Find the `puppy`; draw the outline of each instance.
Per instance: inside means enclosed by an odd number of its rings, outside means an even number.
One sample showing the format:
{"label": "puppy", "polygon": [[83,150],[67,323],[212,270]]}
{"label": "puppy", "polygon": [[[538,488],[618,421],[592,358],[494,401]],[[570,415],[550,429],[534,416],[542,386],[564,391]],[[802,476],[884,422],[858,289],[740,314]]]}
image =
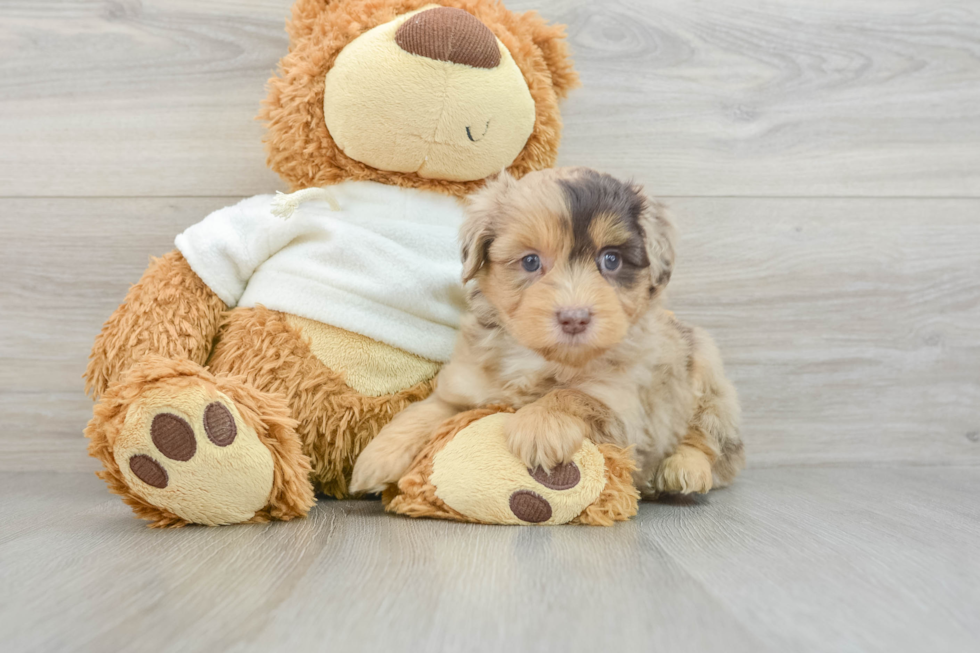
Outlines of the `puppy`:
{"label": "puppy", "polygon": [[745,462],[738,427],[740,410],[734,388],[725,377],[718,350],[705,331],[680,323],[661,303],[674,263],[674,230],[663,205],[646,199],[639,187],[582,167],[532,172],[518,181],[503,172],[471,199],[460,236],[468,305],[452,360],[441,370],[433,395],[398,414],[365,449],[354,466],[352,491],[379,491],[400,478],[438,425],[454,414],[486,404],[507,404],[517,409],[506,436],[511,450],[531,469],[549,470],[569,460],[585,438],[633,447],[638,468],[633,477],[637,487],[647,498],[663,493],[703,493],[731,482]]}

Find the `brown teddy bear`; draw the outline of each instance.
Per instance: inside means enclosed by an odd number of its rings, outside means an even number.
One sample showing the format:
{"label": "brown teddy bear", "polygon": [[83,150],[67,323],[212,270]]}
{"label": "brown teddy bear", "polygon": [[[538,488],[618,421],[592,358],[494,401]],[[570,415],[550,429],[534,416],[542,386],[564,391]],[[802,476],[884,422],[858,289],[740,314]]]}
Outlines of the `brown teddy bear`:
{"label": "brown teddy bear", "polygon": [[287,520],[308,513],[317,491],[340,498],[347,496],[351,469],[360,451],[399,410],[429,394],[435,374],[451,352],[463,296],[456,236],[462,217],[461,199],[502,168],[517,176],[554,164],[561,130],[558,102],[577,81],[560,27],[548,25],[536,13],[514,14],[494,0],[445,0],[436,6],[424,0],[297,0],[287,29],[291,43],[260,114],[268,126],[269,165],[297,192],[284,196],[259,195],[218,211],[176,238],[176,250],[153,262],[103,328],[94,345],[86,375],[87,389],[99,400],[86,431],[90,453],[104,463],[100,476],[138,515],[157,527]]}
{"label": "brown teddy bear", "polygon": [[490,406],[458,414],[443,423],[396,485],[384,490],[383,500],[388,511],[415,517],[428,517],[488,524],[580,524],[605,526],[628,519],[636,514],[639,495],[633,484],[632,475],[636,467],[630,451],[608,443],[595,444],[587,439],[568,463],[562,463],[546,474],[541,469],[529,470],[508,448],[505,435],[507,420],[512,418],[513,408],[501,406]]}

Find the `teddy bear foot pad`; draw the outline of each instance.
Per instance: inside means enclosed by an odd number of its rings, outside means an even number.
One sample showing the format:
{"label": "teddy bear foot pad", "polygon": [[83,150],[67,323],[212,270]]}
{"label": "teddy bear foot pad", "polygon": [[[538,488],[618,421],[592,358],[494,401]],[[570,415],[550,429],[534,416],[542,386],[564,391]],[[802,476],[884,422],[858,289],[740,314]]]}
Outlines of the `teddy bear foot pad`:
{"label": "teddy bear foot pad", "polygon": [[130,489],[150,503],[173,513],[190,522],[211,525],[242,522],[251,518],[267,504],[273,485],[274,465],[271,453],[259,440],[255,432],[243,423],[232,402],[221,395],[212,400],[202,388],[191,388],[176,396],[146,397],[129,411],[124,428],[116,442],[114,457]]}
{"label": "teddy bear foot pad", "polygon": [[86,432],[92,440],[90,451],[104,462],[106,470],[100,473],[113,491],[123,495],[138,514],[164,526],[191,524],[216,525],[289,518],[305,514],[312,502],[312,488],[308,482],[309,464],[301,451],[290,419],[277,419],[277,410],[286,411],[274,398],[232,381],[219,379],[189,361],[155,361],[138,368],[104,398]]}
{"label": "teddy bear foot pad", "polygon": [[635,467],[629,451],[607,444],[597,445],[587,440],[571,460],[546,473],[541,469],[529,469],[508,450],[505,434],[508,422],[513,418],[511,410],[492,407],[463,413],[445,422],[397,485],[385,493],[384,500],[389,511],[415,517],[431,517],[488,524],[535,524],[546,525],[569,524],[609,525],[628,519],[636,513],[638,493],[633,486],[631,474]]}

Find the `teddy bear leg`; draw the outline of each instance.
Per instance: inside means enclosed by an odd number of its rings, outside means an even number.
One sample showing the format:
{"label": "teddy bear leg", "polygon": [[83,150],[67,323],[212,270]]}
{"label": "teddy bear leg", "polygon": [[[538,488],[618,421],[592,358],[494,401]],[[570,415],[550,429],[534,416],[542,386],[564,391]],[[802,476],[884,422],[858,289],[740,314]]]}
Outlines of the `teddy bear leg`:
{"label": "teddy bear leg", "polygon": [[496,524],[566,524],[608,525],[628,519],[636,513],[638,496],[631,477],[635,467],[630,451],[610,444],[596,445],[587,439],[568,462],[557,466],[546,474],[542,468],[530,469],[510,451],[507,442],[508,423],[515,418],[509,408],[487,407],[459,414],[441,424],[406,474],[382,495],[388,511],[415,517],[428,517]]}
{"label": "teddy bear leg", "polygon": [[181,526],[190,523],[211,525],[291,519],[306,514],[314,502],[309,460],[302,452],[289,409],[283,397],[256,390],[237,378],[217,377],[193,361],[147,356],[104,393],[86,430],[90,455],[101,460],[105,469],[98,475],[140,516],[156,527]]}
{"label": "teddy bear leg", "polygon": [[[319,493],[340,499],[349,497],[349,483],[354,462],[363,449],[396,414],[430,394],[438,364],[405,365],[402,356],[411,356],[357,334],[261,307],[235,309],[228,314],[209,362],[209,369],[223,377],[246,376],[254,387],[287,398],[291,414],[298,422],[296,432],[313,469],[310,479]],[[411,378],[405,382],[405,370]]]}

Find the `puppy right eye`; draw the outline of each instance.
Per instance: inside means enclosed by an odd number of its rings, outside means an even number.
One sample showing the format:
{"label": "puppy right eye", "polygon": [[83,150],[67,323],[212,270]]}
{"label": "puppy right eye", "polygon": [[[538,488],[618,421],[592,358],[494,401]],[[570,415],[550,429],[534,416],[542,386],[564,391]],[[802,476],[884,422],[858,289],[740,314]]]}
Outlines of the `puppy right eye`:
{"label": "puppy right eye", "polygon": [[530,254],[522,258],[521,262],[523,269],[528,272],[535,272],[539,270],[541,266],[540,257],[536,254]]}

